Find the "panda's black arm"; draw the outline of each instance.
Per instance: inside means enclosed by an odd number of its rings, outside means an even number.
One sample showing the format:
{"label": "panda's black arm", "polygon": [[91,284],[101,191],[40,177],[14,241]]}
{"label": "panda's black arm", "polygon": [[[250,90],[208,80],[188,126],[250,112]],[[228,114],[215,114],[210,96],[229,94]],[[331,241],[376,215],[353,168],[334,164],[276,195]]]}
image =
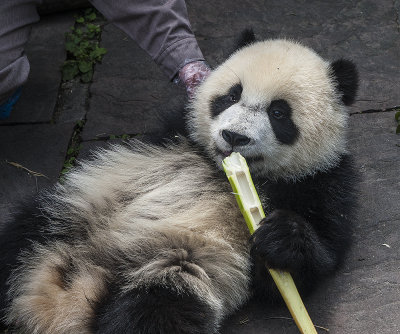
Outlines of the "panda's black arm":
{"label": "panda's black arm", "polygon": [[344,255],[350,244],[351,239],[353,214],[356,202],[355,185],[357,181],[356,174],[352,166],[351,157],[343,156],[340,165],[327,172],[322,172],[297,182],[282,181],[278,182],[266,182],[263,190],[268,197],[273,211],[261,222],[259,227],[252,237],[252,255],[256,260],[256,266],[263,266],[263,260],[272,268],[287,270],[292,274],[302,290],[309,290],[319,278],[333,272],[343,260]]}

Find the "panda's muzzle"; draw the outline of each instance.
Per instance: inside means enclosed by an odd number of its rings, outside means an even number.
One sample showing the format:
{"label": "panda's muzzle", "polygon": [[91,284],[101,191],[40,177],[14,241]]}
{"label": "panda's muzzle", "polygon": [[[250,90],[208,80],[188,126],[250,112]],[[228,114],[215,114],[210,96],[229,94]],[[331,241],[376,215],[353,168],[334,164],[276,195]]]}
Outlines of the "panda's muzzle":
{"label": "panda's muzzle", "polygon": [[243,146],[247,145],[250,141],[250,138],[246,136],[242,135],[238,133],[226,130],[223,130],[222,132],[222,136],[225,141],[233,148],[235,146]]}

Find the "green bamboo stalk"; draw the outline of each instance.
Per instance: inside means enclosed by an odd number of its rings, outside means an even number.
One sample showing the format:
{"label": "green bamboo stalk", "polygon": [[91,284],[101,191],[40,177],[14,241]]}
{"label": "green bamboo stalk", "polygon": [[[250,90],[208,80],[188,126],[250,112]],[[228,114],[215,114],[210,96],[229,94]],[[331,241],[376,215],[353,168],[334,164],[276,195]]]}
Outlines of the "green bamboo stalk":
{"label": "green bamboo stalk", "polygon": [[[261,203],[250,174],[246,161],[239,153],[233,152],[230,156],[224,159],[223,163],[223,167],[231,185],[240,209],[244,217],[249,230],[252,235],[257,228],[257,225],[265,216]],[[268,269],[280,292],[298,328],[302,334],[318,334],[310,318],[299,294],[291,275],[287,272],[267,268]]]}

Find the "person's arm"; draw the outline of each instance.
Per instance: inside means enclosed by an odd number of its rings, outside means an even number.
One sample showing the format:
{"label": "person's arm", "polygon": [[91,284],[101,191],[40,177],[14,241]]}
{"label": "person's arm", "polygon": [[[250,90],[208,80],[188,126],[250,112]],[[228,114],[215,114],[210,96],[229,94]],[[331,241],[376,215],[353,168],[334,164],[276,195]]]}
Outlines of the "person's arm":
{"label": "person's arm", "polygon": [[[111,1],[105,0],[91,0],[91,2],[108,20],[126,33],[144,49],[160,67],[171,81],[178,75],[181,81],[187,86],[192,86],[193,82],[197,85],[199,80],[208,75],[209,70],[208,66],[204,63],[204,58],[191,29],[184,0],[115,0]],[[178,72],[183,68],[185,68],[182,74]],[[190,97],[190,91],[188,93]]]}

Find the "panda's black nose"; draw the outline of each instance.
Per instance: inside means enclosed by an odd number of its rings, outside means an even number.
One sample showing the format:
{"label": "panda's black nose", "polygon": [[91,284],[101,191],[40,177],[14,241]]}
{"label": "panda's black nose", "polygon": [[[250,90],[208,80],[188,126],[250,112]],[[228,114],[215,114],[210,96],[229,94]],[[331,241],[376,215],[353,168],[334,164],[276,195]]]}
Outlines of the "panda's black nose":
{"label": "panda's black nose", "polygon": [[222,136],[226,142],[230,144],[232,147],[235,146],[242,146],[246,145],[250,142],[250,138],[249,138],[246,136],[233,132],[227,130],[223,130],[222,132]]}

